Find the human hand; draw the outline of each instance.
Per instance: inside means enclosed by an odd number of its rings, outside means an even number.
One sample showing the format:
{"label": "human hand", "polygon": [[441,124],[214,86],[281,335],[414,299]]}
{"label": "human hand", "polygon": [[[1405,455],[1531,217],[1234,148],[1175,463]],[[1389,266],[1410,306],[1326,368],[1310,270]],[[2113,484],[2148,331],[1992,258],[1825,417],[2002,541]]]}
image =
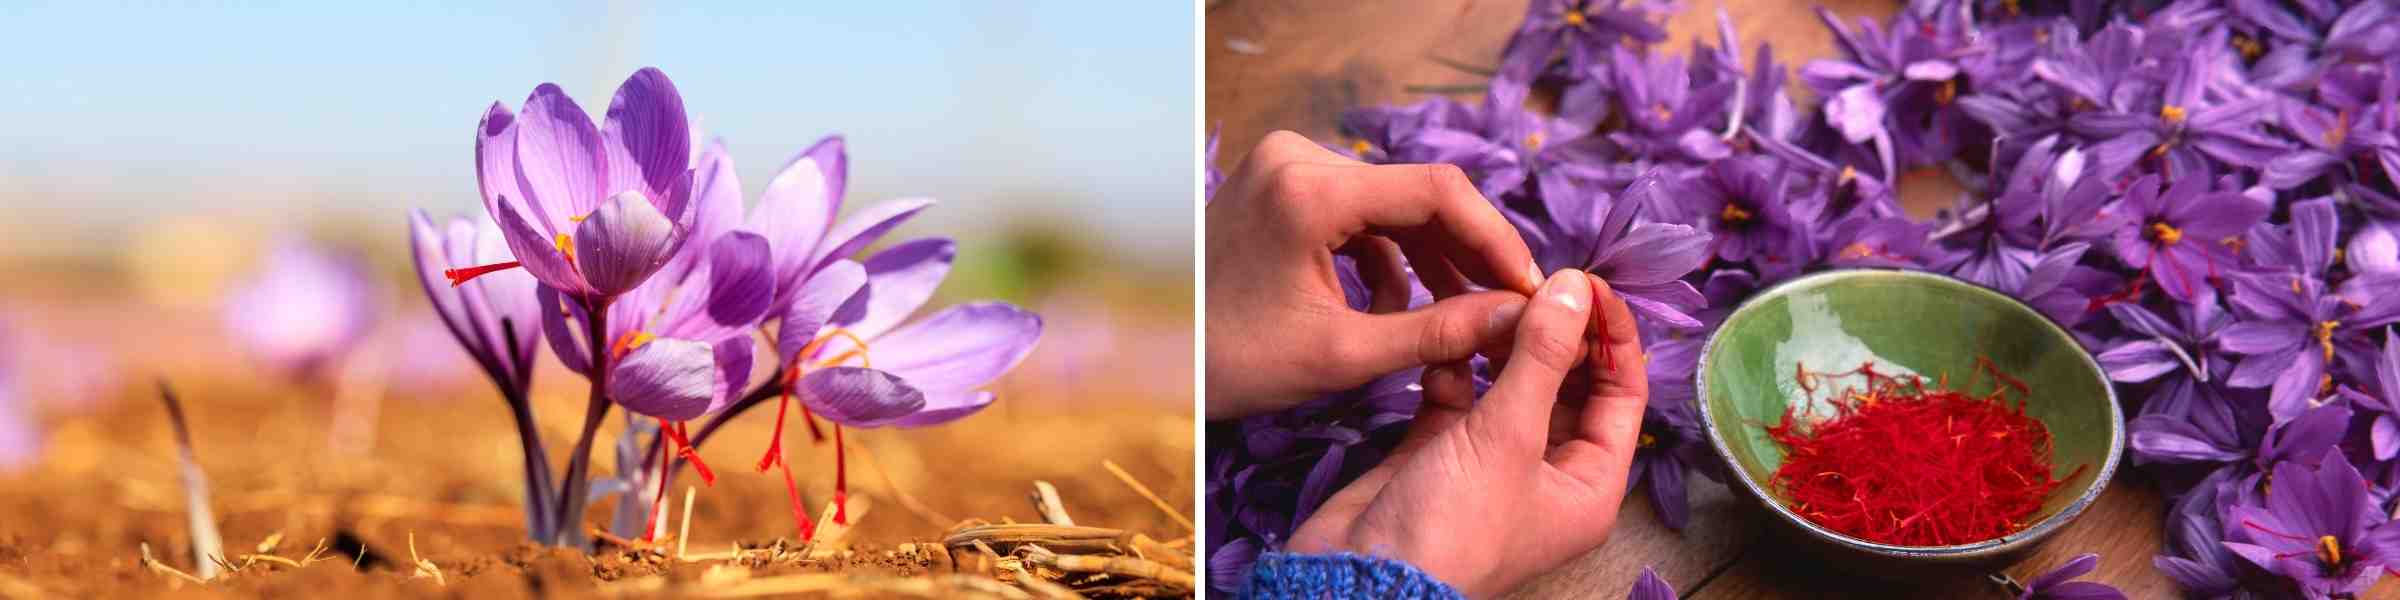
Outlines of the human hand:
{"label": "human hand", "polygon": [[[1623,300],[1596,277],[1568,269],[1552,276],[1525,308],[1505,367],[1479,403],[1472,396],[1470,375],[1459,362],[1428,368],[1422,379],[1424,402],[1401,442],[1384,461],[1329,498],[1293,533],[1287,548],[1304,553],[1343,551],[1404,560],[1474,598],[1495,596],[1605,541],[1623,499],[1648,392],[1644,364],[1633,319]],[[1550,441],[1555,406],[1571,421],[1557,443]]]}
{"label": "human hand", "polygon": [[[1511,330],[1526,298],[1543,279],[1518,233],[1454,165],[1368,165],[1328,151],[1296,133],[1269,134],[1240,164],[1207,208],[1206,407],[1211,420],[1287,409],[1318,395],[1362,385],[1377,376],[1420,366],[1462,361]],[[1362,313],[1349,307],[1333,266],[1336,254],[1353,257],[1373,297],[1370,310]],[[1443,301],[1407,311],[1411,268],[1418,279]],[[1497,291],[1468,292],[1470,283]]]}

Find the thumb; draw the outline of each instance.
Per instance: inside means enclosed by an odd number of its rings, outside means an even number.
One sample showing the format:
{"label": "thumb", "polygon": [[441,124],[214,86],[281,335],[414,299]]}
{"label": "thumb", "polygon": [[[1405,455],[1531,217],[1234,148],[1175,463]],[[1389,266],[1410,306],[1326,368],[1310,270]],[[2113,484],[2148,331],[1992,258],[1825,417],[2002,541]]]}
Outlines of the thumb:
{"label": "thumb", "polygon": [[1461,361],[1470,358],[1480,346],[1509,336],[1526,304],[1524,296],[1508,291],[1488,291],[1458,295],[1414,310],[1385,314],[1355,314],[1358,320],[1353,325],[1335,328],[1343,358],[1336,363],[1344,378],[1362,381],[1384,374],[1421,366]]}
{"label": "thumb", "polygon": [[1522,446],[1529,449],[1527,457],[1538,460],[1539,450],[1546,442],[1550,411],[1569,372],[1579,365],[1593,305],[1592,288],[1582,271],[1568,269],[1553,275],[1527,304],[1517,328],[1508,366],[1499,374],[1496,382],[1466,419],[1466,434],[1499,447]]}

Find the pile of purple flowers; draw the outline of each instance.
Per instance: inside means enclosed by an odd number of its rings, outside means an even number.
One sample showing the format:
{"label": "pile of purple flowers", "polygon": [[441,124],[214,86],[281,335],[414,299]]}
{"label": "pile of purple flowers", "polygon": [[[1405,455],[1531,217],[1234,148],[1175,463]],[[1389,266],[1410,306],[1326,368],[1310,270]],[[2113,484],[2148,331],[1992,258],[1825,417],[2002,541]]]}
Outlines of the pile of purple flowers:
{"label": "pile of purple flowers", "polygon": [[[1409,106],[1358,108],[1342,116],[1339,148],[1367,161],[1459,164],[1518,226],[1544,268],[1584,267],[1615,281],[1640,314],[1654,391],[1633,476],[1671,528],[1688,520],[1682,484],[1691,473],[1718,478],[1722,468],[1696,433],[1691,381],[1698,347],[1725,313],[1754,290],[1807,272],[1858,266],[1939,272],[2012,294],[2070,328],[2119,383],[2130,414],[2132,460],[2173,499],[2168,549],[2154,563],[2196,597],[2359,594],[2400,561],[2400,341],[2388,332],[2400,317],[2400,136],[2400,7],[2374,0],[2076,1],[1913,1],[1885,22],[1820,13],[1840,56],[1800,65],[1798,79],[1824,106],[1804,115],[1785,91],[1786,68],[1764,44],[1748,55],[1721,13],[1718,39],[1677,55],[1661,45],[1661,8],[1606,0],[1537,0],[1510,42],[1480,104],[1437,97]],[[1207,468],[1212,585],[1228,590],[1248,558],[1275,547],[1319,501],[1374,463],[1418,403],[1407,373],[1285,413],[1210,425]],[[1899,173],[1943,169],[1969,190],[1934,220],[1909,219],[1894,198]]]}
{"label": "pile of purple flowers", "polygon": [[[411,215],[411,236],[421,282],[445,325],[499,389],[514,417],[524,444],[528,530],[535,541],[575,547],[585,543],[583,508],[598,493],[624,493],[612,533],[633,538],[651,531],[659,493],[685,463],[714,479],[693,450],[729,419],[779,399],[776,441],[757,469],[782,468],[802,538],[812,531],[779,445],[786,421],[800,420],[814,435],[818,418],[831,422],[838,455],[842,427],[928,426],[964,418],[996,400],[984,387],[1026,357],[1041,333],[1041,318],[1003,302],[966,303],[911,322],[949,272],[957,246],[945,237],[903,241],[854,259],[888,232],[933,203],[927,199],[901,200],[865,207],[839,219],[848,160],[840,137],[821,141],[786,164],[747,215],[733,164],[721,141],[695,148],[681,95],[662,72],[645,67],[620,86],[599,125],[556,85],[539,85],[517,113],[495,102],[477,128],[475,160],[488,220],[457,218],[438,223],[420,212]],[[588,411],[562,477],[553,475],[526,402],[535,360],[544,339],[560,362],[590,382]],[[595,489],[588,474],[595,433],[612,407],[624,407],[628,424],[615,477]],[[836,520],[840,522],[847,479],[837,458]],[[762,377],[752,367],[764,358],[776,366]]]}

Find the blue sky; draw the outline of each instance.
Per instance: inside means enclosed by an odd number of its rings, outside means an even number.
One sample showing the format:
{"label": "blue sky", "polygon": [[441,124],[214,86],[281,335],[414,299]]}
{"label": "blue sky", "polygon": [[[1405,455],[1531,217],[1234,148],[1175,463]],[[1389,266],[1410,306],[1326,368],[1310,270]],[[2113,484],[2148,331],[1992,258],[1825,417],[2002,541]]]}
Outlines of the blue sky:
{"label": "blue sky", "polygon": [[664,3],[371,6],[367,3],[245,3],[235,8],[130,7],[82,3],[0,4],[0,56],[10,56],[9,76],[0,78],[0,218],[106,240],[126,224],[162,215],[227,213],[273,219],[379,219],[416,205],[442,212],[475,210],[471,135],[478,116],[495,99],[515,107],[538,82],[560,83],[593,114],[603,111],[615,85],[640,65],[661,67],[708,131],[726,138],[752,198],[780,164],[827,132],[850,138],[852,204],[901,196],[932,196],[945,202],[915,232],[954,231],[1013,221],[1064,222],[1161,262],[1189,260],[1195,159],[1192,6],[1176,2],[1006,3]]}

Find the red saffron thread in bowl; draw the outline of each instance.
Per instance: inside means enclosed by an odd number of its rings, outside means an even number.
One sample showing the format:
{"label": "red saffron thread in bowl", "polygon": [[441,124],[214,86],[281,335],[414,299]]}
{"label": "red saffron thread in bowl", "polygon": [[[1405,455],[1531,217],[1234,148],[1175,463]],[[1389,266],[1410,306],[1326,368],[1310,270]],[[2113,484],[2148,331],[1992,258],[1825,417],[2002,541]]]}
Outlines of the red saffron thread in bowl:
{"label": "red saffron thread in bowl", "polygon": [[[1835,408],[1834,417],[1802,426],[1794,407],[1787,409],[1780,422],[1765,429],[1787,452],[1770,483],[1784,494],[1792,511],[1820,526],[1866,541],[1901,546],[1949,546],[1995,539],[2024,529],[2051,492],[2083,471],[2082,466],[2062,479],[2052,477],[2052,438],[2043,423],[2024,414],[2025,399],[2032,391],[2025,383],[2002,373],[1987,360],[1979,360],[1977,375],[1989,373],[1994,381],[1991,392],[1978,395],[1949,388],[1947,377],[1930,389],[1923,377],[1898,378],[1877,373],[1872,362],[1848,372],[1813,373],[1800,366],[1794,376],[1812,404],[1823,402]],[[1840,388],[1820,401],[1816,393],[1847,377],[1859,377],[1865,384]]]}

